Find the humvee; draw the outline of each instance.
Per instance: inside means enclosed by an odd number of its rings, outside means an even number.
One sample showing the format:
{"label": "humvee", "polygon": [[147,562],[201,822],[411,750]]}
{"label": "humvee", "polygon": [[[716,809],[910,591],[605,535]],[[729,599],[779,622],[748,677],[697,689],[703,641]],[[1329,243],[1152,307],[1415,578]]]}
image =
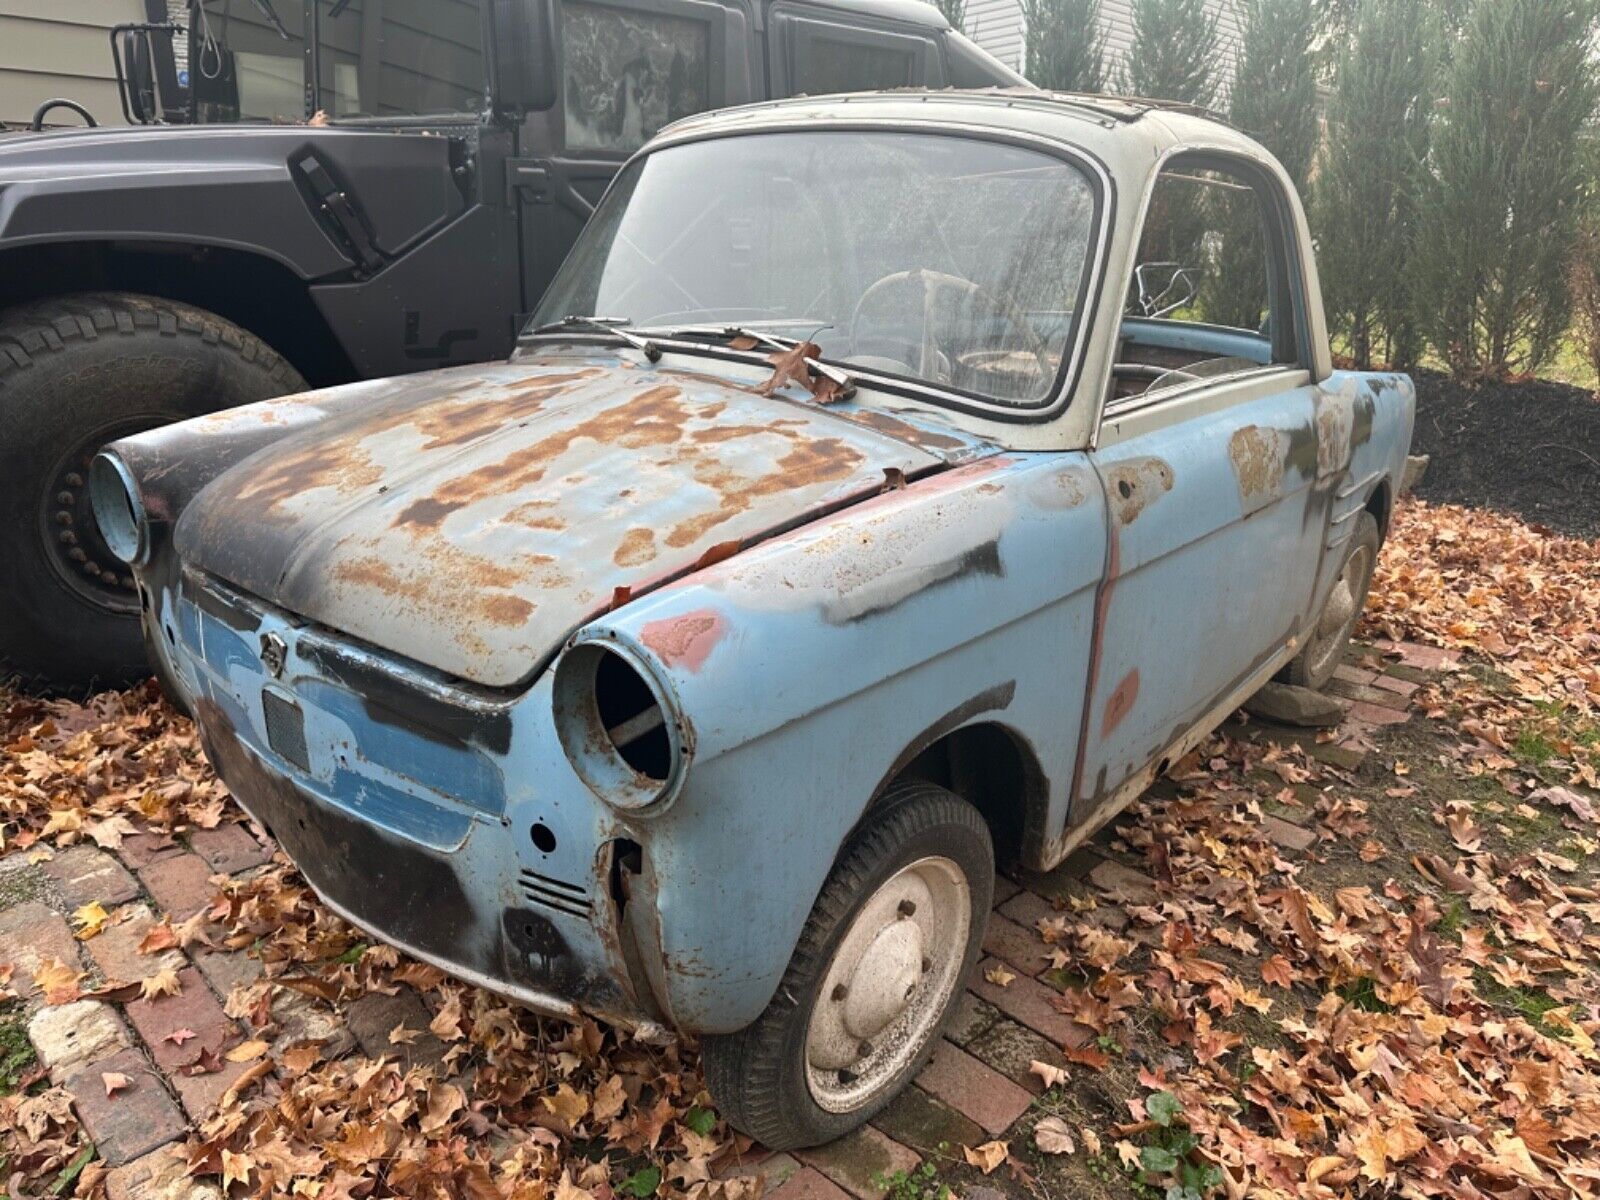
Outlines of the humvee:
{"label": "humvee", "polygon": [[152,426],[313,387],[503,358],[614,173],[659,127],[699,111],[773,97],[895,87],[978,87],[1022,81],[919,0],[190,0],[147,0],[149,20],[110,31],[126,127],[43,131],[44,121],[106,118],[62,99],[40,107],[31,134],[0,139],[0,551],[7,568],[0,590],[0,673],[59,687],[118,682],[146,673],[134,581],[94,528],[86,486],[88,464],[101,445]]}

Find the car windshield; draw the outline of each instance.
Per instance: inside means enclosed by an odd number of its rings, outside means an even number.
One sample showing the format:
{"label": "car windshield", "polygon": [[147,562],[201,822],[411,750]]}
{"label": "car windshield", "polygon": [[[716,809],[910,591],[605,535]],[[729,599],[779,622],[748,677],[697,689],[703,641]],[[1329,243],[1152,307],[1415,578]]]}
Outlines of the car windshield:
{"label": "car windshield", "polygon": [[817,342],[823,357],[858,371],[895,376],[1013,406],[1037,406],[1053,398],[1070,353],[1098,220],[1095,188],[1082,170],[1059,157],[1001,142],[938,134],[852,131],[751,134],[670,146],[636,160],[621,174],[539,307],[534,328],[581,315],[602,316],[663,337],[686,326],[733,326]]}

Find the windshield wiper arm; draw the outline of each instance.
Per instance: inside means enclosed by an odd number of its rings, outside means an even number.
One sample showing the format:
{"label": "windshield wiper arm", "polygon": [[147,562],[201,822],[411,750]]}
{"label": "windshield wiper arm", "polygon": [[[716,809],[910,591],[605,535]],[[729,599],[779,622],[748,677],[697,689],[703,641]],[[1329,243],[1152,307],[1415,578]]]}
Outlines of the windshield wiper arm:
{"label": "windshield wiper arm", "polygon": [[[706,324],[702,325],[676,326],[669,329],[654,331],[661,336],[673,336],[679,334],[688,334],[700,336],[717,336],[729,339],[746,338],[779,350],[792,350],[803,344],[802,340],[778,336],[744,326]],[[812,356],[806,356],[805,362],[819,374],[830,379],[845,392],[853,390],[856,385],[854,378],[848,373],[824,363]]]}
{"label": "windshield wiper arm", "polygon": [[534,328],[531,333],[536,335],[575,330],[586,330],[610,335],[630,346],[641,351],[649,362],[658,362],[662,356],[662,350],[654,341],[630,332],[621,327],[630,323],[628,318],[618,318],[584,315],[569,315],[556,322]]}

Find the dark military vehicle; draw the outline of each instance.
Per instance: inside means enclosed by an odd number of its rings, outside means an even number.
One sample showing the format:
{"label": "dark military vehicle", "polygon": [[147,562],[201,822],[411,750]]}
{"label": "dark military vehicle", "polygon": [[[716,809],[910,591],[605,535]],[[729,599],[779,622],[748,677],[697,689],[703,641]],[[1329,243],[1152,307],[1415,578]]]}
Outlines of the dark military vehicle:
{"label": "dark military vehicle", "polygon": [[147,427],[300,389],[503,357],[615,171],[663,124],[699,111],[764,98],[905,86],[975,87],[1022,81],[915,0],[210,0],[147,0],[151,21],[111,32],[128,128],[60,131],[0,139],[0,672],[58,686],[116,682],[145,671],[133,579],[99,538],[84,485],[89,461],[101,445]]}

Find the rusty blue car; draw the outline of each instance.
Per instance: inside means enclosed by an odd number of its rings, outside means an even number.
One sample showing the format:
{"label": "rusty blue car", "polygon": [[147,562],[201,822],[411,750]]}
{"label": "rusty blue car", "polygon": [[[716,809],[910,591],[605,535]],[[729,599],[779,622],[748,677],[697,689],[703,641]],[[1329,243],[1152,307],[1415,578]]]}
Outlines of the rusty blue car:
{"label": "rusty blue car", "polygon": [[733,1124],[775,1148],[824,1142],[865,1121],[911,1079],[936,1043],[979,953],[998,862],[1049,870],[1275,676],[1316,688],[1332,675],[1362,604],[1405,463],[1415,404],[1409,379],[1333,369],[1306,220],[1288,176],[1259,144],[1214,119],[1152,104],[1021,90],[880,93],[765,104],[691,118],[659,134],[621,170],[507,362],[334,388],[207,416],[116,442],[96,460],[91,487],[107,543],[133,567],[154,669],[195,721],[215,769],[336,912],[406,952],[544,1013],[700,1035],[712,1094]]}

